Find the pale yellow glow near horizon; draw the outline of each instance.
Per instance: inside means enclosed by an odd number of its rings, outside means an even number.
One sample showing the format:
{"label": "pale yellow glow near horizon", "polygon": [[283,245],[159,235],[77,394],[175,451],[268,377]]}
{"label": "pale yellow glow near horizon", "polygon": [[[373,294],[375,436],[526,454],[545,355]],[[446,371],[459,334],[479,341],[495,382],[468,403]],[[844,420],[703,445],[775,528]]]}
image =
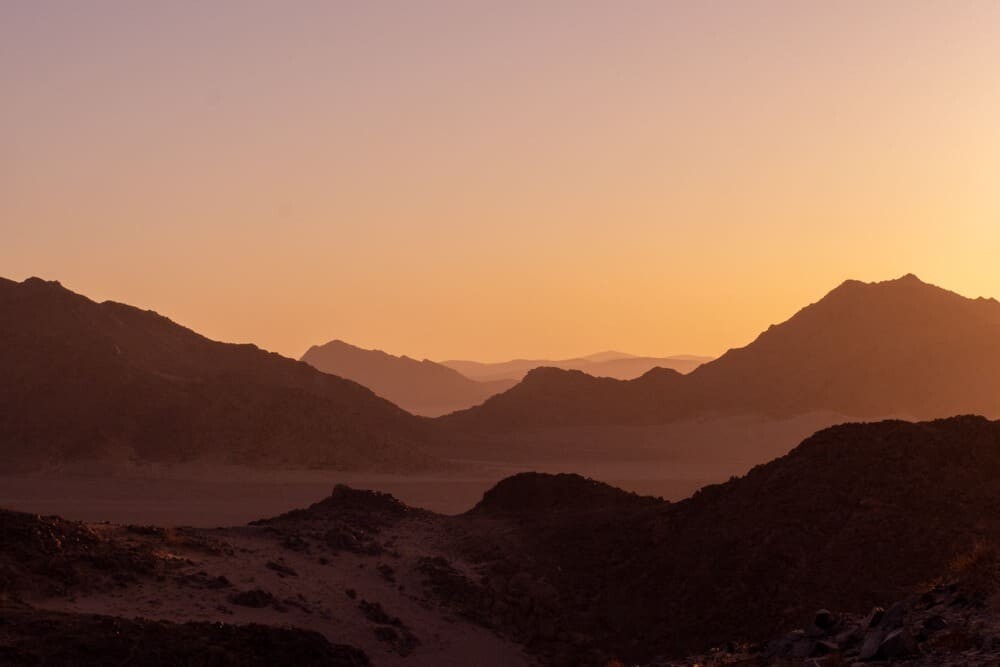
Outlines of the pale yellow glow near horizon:
{"label": "pale yellow glow near horizon", "polygon": [[1000,3],[839,3],[827,6],[793,2],[701,3],[257,3],[163,4],[14,2],[0,5],[0,274],[18,280],[36,274],[97,299],[113,299],[156,310],[212,338],[257,344],[293,357],[332,338],[420,358],[569,357],[611,348],[640,354],[717,353],[743,344],[846,279],[882,280],[909,273],[969,296],[1000,296],[1000,66]]}

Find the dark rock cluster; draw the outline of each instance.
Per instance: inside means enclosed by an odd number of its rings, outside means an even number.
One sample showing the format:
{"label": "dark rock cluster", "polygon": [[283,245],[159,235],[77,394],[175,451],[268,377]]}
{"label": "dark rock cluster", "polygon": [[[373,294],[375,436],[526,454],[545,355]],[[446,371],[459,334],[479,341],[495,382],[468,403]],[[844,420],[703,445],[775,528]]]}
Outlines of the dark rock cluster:
{"label": "dark rock cluster", "polygon": [[420,644],[419,640],[401,619],[386,612],[379,602],[370,602],[366,600],[361,600],[358,606],[363,615],[375,625],[373,632],[379,640],[388,644],[392,650],[402,656],[408,656]]}
{"label": "dark rock cluster", "polygon": [[[681,660],[657,660],[650,665],[677,667],[740,665],[776,665],[812,667],[831,667],[844,665],[895,664],[947,667],[1000,664],[1000,608],[995,599],[1000,583],[995,555],[990,555],[988,567],[992,570],[989,581],[969,577],[967,571],[957,573],[961,578],[906,597],[884,608],[875,606],[866,614],[838,614],[822,609],[815,613],[812,622],[777,639],[757,644],[731,644]],[[975,564],[981,576],[983,562]]]}
{"label": "dark rock cluster", "polygon": [[147,546],[128,545],[102,538],[96,531],[84,524],[52,516],[46,517],[0,509],[0,593],[18,594],[23,592],[61,595],[76,587],[93,587],[105,585],[123,585],[135,580],[137,576],[150,574],[165,566]]}
{"label": "dark rock cluster", "polygon": [[298,629],[255,625],[232,625],[202,622],[177,623],[82,614],[69,614],[41,611],[19,606],[0,606],[0,664],[21,667],[44,665],[52,667],[131,665],[150,667],[175,667],[180,664],[195,667],[262,667],[279,664],[324,667],[363,667],[371,664],[366,654],[355,647],[331,643],[319,633]]}

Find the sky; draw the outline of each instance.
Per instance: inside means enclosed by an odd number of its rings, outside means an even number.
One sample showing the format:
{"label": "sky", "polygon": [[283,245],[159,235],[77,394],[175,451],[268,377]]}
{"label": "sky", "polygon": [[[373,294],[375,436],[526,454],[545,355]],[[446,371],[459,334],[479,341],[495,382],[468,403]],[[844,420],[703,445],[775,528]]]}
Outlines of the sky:
{"label": "sky", "polygon": [[17,280],[40,275],[98,300],[110,299],[153,309],[214,339],[247,342],[297,358],[311,345],[335,339],[424,359],[566,357],[611,349],[643,354],[718,353],[741,345],[847,279],[882,280],[909,273],[969,296],[1000,296],[1000,2],[609,1],[252,1],[173,2],[6,0],[0,3],[0,276]]}

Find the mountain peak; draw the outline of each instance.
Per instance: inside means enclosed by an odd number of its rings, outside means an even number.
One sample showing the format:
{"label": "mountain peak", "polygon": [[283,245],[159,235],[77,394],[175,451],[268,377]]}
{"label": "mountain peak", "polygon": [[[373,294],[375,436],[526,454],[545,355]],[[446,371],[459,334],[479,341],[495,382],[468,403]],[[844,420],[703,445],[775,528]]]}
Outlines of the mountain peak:
{"label": "mountain peak", "polygon": [[888,282],[904,283],[927,284],[919,278],[919,277],[912,273],[907,273],[899,278]]}
{"label": "mountain peak", "polygon": [[553,366],[539,366],[528,371],[522,380],[522,384],[543,384],[553,382],[557,382],[571,378],[580,379],[585,378],[592,379],[593,377],[582,371],[575,369],[565,369]]}
{"label": "mountain peak", "polygon": [[921,280],[919,277],[912,273],[908,273],[897,278],[880,281],[867,282],[856,279],[847,279],[834,289],[832,293],[848,290],[865,289],[896,286],[919,286],[934,287],[934,286]]}
{"label": "mountain peak", "polygon": [[29,287],[46,287],[63,288],[62,284],[58,281],[55,280],[49,281],[36,276],[32,276],[22,281],[22,285]]}

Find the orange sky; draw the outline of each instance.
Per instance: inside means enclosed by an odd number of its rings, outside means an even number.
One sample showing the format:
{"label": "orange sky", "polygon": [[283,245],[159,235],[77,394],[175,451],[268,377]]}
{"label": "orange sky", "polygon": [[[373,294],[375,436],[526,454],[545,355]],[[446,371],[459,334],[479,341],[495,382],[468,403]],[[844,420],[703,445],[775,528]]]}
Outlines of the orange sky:
{"label": "orange sky", "polygon": [[57,280],[82,293],[151,308],[216,339],[251,342],[293,356],[331,337],[419,357],[501,359],[515,356],[564,357],[610,348],[640,353],[717,353],[738,345],[849,277],[876,281],[910,272],[970,296],[1000,296],[1000,2],[919,3],[685,2],[60,2],[8,0],[0,10],[0,275],[19,280],[32,274]]}

